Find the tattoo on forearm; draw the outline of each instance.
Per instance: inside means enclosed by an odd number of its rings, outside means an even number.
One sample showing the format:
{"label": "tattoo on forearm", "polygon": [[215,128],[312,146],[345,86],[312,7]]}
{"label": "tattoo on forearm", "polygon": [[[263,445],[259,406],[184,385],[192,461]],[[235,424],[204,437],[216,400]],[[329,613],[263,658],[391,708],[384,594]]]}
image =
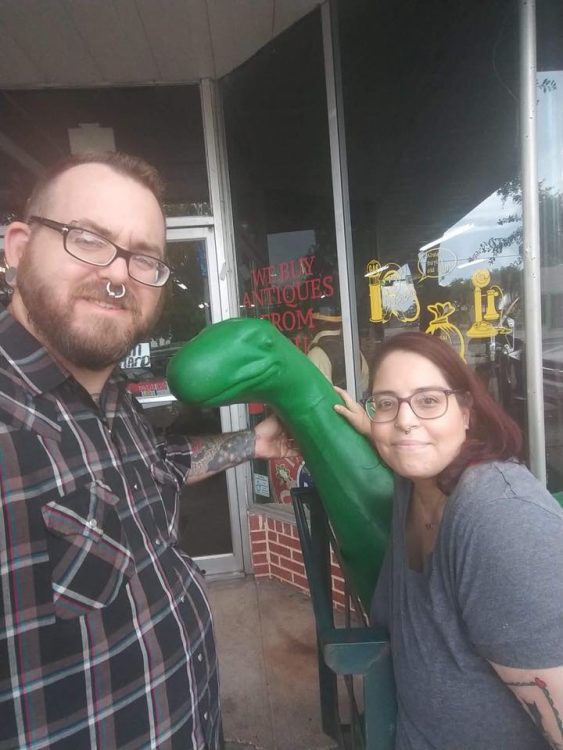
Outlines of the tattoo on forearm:
{"label": "tattoo on forearm", "polygon": [[556,707],[546,682],[537,676],[532,682],[507,682],[506,685],[511,688],[515,688],[522,687],[535,689],[541,691],[545,699],[549,712],[555,721],[558,731],[558,736],[554,737],[551,731],[545,726],[544,717],[540,706],[537,700],[527,701],[523,696],[516,694],[518,698],[552,748],[555,750],[563,750],[563,723],[559,712]]}
{"label": "tattoo on forearm", "polygon": [[191,476],[197,476],[215,473],[236,465],[253,457],[255,449],[255,434],[253,430],[245,430],[245,431],[205,437],[196,438],[192,440],[192,453]]}

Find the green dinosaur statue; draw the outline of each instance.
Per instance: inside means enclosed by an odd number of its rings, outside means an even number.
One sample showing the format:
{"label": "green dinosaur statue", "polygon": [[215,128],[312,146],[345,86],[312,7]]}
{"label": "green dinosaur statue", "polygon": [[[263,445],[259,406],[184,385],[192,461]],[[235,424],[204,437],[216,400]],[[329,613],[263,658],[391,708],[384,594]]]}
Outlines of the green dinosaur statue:
{"label": "green dinosaur statue", "polygon": [[298,443],[333,528],[344,566],[364,606],[368,609],[382,561],[390,527],[393,483],[391,471],[381,462],[370,443],[332,408],[342,401],[327,379],[302,352],[266,320],[237,318],[224,321],[208,327],[183,347],[170,361],[167,374],[170,389],[179,400],[209,406],[258,401],[272,406]]}

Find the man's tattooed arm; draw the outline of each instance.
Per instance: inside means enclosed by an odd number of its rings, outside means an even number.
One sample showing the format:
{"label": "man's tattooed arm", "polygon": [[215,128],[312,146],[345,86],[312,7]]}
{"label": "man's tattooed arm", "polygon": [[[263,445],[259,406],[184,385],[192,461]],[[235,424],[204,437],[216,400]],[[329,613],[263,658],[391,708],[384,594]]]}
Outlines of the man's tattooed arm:
{"label": "man's tattooed arm", "polygon": [[275,415],[271,414],[256,425],[255,429],[204,437],[199,437],[191,439],[192,453],[192,461],[187,483],[191,484],[200,481],[221,471],[239,464],[252,458],[260,458],[264,459],[293,457],[299,455],[297,447],[294,443],[293,439],[289,437],[281,423]]}
{"label": "man's tattooed arm", "polygon": [[256,436],[254,430],[245,430],[238,432],[193,438],[191,442],[192,452],[191,468],[188,477],[187,483],[190,484],[201,481],[219,472],[237,465],[254,457],[255,453]]}
{"label": "man's tattooed arm", "polygon": [[563,667],[558,667],[539,670],[518,669],[506,667],[490,662],[493,667],[507,686],[515,695],[534,722],[539,731],[544,737],[553,750],[563,750]]}

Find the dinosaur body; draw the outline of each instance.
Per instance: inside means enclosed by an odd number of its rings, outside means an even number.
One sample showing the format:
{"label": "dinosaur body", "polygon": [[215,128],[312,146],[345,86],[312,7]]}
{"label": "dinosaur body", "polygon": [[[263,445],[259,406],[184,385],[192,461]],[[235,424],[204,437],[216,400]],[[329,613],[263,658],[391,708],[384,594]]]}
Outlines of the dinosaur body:
{"label": "dinosaur body", "polygon": [[181,349],[170,361],[167,376],[171,391],[179,400],[210,406],[257,401],[271,405],[297,441],[332,525],[344,565],[364,605],[368,608],[379,572],[390,527],[392,495],[392,473],[380,460],[368,440],[357,432],[344,418],[334,412],[333,405],[342,401],[329,382],[305,356],[269,322],[259,319],[231,319],[208,327]]}

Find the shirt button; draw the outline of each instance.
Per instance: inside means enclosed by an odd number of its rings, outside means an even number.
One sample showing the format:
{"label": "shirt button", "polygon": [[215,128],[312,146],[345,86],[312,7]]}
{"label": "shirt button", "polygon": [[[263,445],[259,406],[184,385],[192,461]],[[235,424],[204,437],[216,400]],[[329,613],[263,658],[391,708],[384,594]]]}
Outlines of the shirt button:
{"label": "shirt button", "polygon": [[133,488],[136,492],[139,488],[139,486],[136,482],[133,486]]}
{"label": "shirt button", "polygon": [[207,720],[208,718],[208,713],[206,712],[204,712],[203,716],[204,720]]}
{"label": "shirt button", "polygon": [[158,547],[161,543],[160,539],[157,538],[155,542],[155,543]]}
{"label": "shirt button", "polygon": [[87,523],[89,527],[93,529],[97,527],[97,523],[96,519],[92,518],[90,519],[89,519]]}
{"label": "shirt button", "polygon": [[180,598],[180,602],[183,603],[184,603],[185,599],[185,596],[183,596]]}
{"label": "shirt button", "polygon": [[203,658],[203,656],[200,652],[197,657],[198,661],[201,662],[202,662]]}

